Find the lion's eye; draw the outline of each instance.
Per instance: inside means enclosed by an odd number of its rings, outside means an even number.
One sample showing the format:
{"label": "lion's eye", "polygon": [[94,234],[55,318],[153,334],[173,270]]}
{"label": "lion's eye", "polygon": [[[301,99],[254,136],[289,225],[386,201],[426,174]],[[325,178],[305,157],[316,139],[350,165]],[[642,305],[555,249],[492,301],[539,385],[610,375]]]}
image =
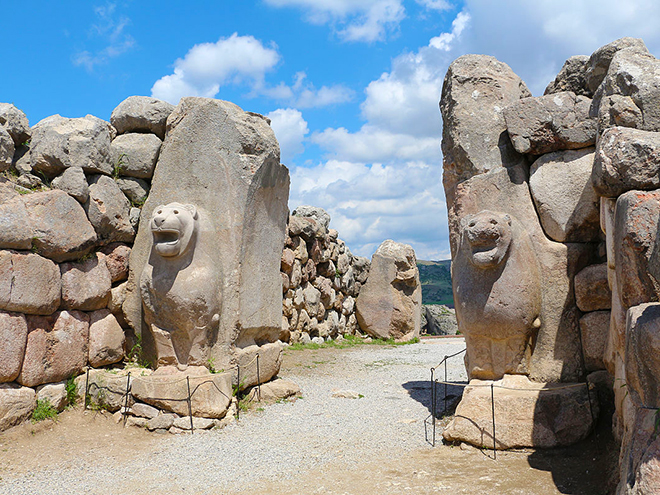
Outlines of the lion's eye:
{"label": "lion's eye", "polygon": [[179,211],[178,210],[174,210],[173,213],[175,214],[179,214]]}
{"label": "lion's eye", "polygon": [[156,213],[160,215],[161,213],[162,215],[162,210],[160,210]]}
{"label": "lion's eye", "polygon": [[492,225],[496,225],[497,223],[498,222],[494,219],[491,219],[490,222]]}
{"label": "lion's eye", "polygon": [[474,227],[476,223],[474,222],[470,222],[469,225],[469,227]]}

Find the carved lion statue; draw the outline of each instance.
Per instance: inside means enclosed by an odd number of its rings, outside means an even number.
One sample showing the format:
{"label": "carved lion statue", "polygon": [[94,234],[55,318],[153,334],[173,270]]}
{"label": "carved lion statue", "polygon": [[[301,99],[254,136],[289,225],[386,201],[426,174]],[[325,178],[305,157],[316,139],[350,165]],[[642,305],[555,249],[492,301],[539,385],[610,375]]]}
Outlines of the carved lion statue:
{"label": "carved lion statue", "polygon": [[467,216],[462,220],[460,242],[452,268],[456,313],[460,331],[465,334],[467,347],[466,363],[471,378],[497,379],[506,374],[528,374],[528,362],[532,352],[536,333],[541,324],[539,316],[541,312],[541,284],[539,267],[529,236],[522,225],[508,214],[484,210],[476,214]]}
{"label": "carved lion statue", "polygon": [[220,305],[220,277],[217,269],[200,244],[200,216],[195,206],[190,204],[172,203],[155,208],[149,224],[153,239],[151,255],[140,277],[140,286],[145,322],[153,335],[157,357],[157,365],[206,365],[208,360],[208,348],[212,337],[218,326]]}

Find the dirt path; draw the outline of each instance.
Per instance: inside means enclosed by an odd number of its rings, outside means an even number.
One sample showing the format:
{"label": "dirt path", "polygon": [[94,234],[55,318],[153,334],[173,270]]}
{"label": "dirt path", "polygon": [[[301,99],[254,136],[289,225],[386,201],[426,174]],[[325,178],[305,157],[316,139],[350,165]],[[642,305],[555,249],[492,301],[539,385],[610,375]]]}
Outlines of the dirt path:
{"label": "dirt path", "polygon": [[[105,414],[73,410],[63,413],[57,423],[25,424],[0,435],[0,493],[165,493],[374,494],[404,493],[555,494],[605,495],[613,448],[608,434],[602,433],[573,448],[544,451],[500,452],[494,461],[491,452],[468,447],[431,446],[424,442],[423,420],[429,407],[428,366],[458,344],[455,338],[452,343],[436,341],[394,348],[366,347],[340,350],[326,349],[287,352],[280,375],[296,380],[303,385],[303,399],[291,404],[276,404],[247,413],[236,426],[193,435],[158,435],[134,428],[124,429]],[[333,385],[351,385],[366,398],[357,400],[329,398]]]}

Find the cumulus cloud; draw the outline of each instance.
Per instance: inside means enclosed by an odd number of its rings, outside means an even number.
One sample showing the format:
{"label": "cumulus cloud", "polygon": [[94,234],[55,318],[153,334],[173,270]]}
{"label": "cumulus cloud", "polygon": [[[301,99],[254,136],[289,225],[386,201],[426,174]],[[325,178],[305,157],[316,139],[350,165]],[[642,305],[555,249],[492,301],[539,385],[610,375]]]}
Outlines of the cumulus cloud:
{"label": "cumulus cloud", "polygon": [[213,97],[218,93],[220,86],[229,83],[237,84],[246,82],[255,87],[263,86],[266,72],[273,69],[280,60],[280,56],[275,46],[268,47],[252,36],[240,36],[236,32],[227,38],[220,38],[216,43],[204,43],[193,46],[183,58],[175,61],[173,74],[162,77],[152,86],[152,96],[176,104],[182,96],[196,96]]}
{"label": "cumulus cloud", "polygon": [[135,39],[127,32],[126,28],[130,23],[128,16],[118,15],[116,11],[116,4],[108,3],[107,5],[95,7],[94,10],[96,21],[91,27],[89,35],[94,42],[103,46],[95,50],[83,50],[74,54],[71,59],[72,63],[76,66],[83,66],[87,71],[92,72],[96,66],[106,64],[110,59],[118,57],[135,46]]}
{"label": "cumulus cloud", "polygon": [[314,24],[330,24],[337,35],[345,41],[361,41],[366,42],[383,41],[388,33],[394,31],[405,17],[405,10],[401,0],[264,0],[268,4],[275,7],[294,7],[303,10],[305,19]]}
{"label": "cumulus cloud", "polygon": [[452,5],[448,1],[444,0],[416,0],[418,4],[423,5],[426,9],[430,10],[441,11],[452,9]]}
{"label": "cumulus cloud", "polygon": [[294,157],[304,151],[303,141],[309,132],[308,125],[299,110],[290,108],[278,109],[266,115],[271,119],[271,126],[280,145],[281,157],[281,161],[286,164],[290,164]]}

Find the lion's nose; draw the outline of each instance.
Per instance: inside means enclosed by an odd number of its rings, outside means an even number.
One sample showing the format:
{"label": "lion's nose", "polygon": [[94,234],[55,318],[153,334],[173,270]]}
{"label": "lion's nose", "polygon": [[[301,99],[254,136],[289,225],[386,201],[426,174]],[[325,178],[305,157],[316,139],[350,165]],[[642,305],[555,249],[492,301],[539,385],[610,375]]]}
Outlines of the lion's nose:
{"label": "lion's nose", "polygon": [[155,216],[153,220],[154,224],[158,227],[161,227],[165,220],[165,218],[161,216]]}

